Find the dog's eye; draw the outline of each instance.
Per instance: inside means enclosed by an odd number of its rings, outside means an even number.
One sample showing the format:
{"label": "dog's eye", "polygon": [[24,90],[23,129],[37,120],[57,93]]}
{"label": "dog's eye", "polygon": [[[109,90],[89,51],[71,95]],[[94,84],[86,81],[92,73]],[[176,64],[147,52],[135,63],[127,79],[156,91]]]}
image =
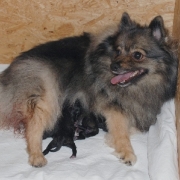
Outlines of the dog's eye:
{"label": "dog's eye", "polygon": [[134,60],[138,61],[142,61],[143,57],[144,57],[142,53],[137,51],[133,53],[132,56]]}
{"label": "dog's eye", "polygon": [[121,52],[118,48],[116,51],[116,55],[118,56],[122,53]]}

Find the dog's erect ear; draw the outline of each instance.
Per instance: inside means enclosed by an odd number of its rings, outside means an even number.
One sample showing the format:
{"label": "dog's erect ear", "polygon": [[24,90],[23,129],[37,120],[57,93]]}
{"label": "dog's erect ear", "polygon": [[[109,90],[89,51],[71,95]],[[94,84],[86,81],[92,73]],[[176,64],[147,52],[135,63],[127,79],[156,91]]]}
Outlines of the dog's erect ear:
{"label": "dog's erect ear", "polygon": [[119,29],[121,30],[126,29],[132,26],[133,24],[133,22],[130,18],[129,14],[125,12],[122,14],[122,17],[119,25]]}
{"label": "dog's erect ear", "polygon": [[164,22],[162,17],[160,16],[158,16],[154,18],[149,25],[149,27],[151,30],[152,35],[159,41],[164,38],[166,37],[166,30],[164,26]]}

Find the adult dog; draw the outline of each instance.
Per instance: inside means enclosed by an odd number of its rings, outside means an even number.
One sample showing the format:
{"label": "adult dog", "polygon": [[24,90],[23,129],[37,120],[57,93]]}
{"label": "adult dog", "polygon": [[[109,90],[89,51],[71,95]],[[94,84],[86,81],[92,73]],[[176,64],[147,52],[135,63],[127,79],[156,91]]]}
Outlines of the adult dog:
{"label": "adult dog", "polygon": [[61,115],[62,103],[67,100],[73,104],[79,98],[83,106],[87,111],[102,114],[106,119],[109,137],[117,155],[123,162],[129,165],[133,165],[137,160],[130,142],[129,135],[129,131],[131,127],[135,127],[142,131],[148,130],[150,125],[156,123],[156,116],[160,111],[162,104],[166,101],[174,97],[176,87],[177,65],[177,56],[175,51],[173,42],[165,29],[162,17],[158,16],[153,19],[148,26],[142,26],[131,20],[128,14],[124,13],[118,26],[102,33],[98,35],[84,34],[80,36],[67,38],[61,40],[45,43],[23,53],[17,57],[11,64],[0,76],[0,127],[14,127],[16,131],[24,129],[25,137],[27,141],[27,148],[29,155],[29,162],[32,166],[39,167],[44,166],[47,162],[42,153],[42,136],[44,131],[52,129],[56,121]]}

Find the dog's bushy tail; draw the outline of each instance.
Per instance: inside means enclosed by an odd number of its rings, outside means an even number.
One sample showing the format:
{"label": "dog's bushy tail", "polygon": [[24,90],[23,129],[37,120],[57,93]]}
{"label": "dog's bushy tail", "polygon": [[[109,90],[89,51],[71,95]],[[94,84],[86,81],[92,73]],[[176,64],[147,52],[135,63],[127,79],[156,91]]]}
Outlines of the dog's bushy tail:
{"label": "dog's bushy tail", "polygon": [[[21,66],[15,68],[12,64],[12,68],[11,66],[1,73],[0,78],[0,129],[8,129],[13,128],[15,132],[20,132],[22,131],[25,124],[26,119],[30,113],[26,113],[31,110],[27,107],[32,105],[32,100],[31,103],[30,105],[28,101],[31,99],[36,98],[27,93],[32,90],[30,87],[31,82],[28,82],[29,77],[24,77],[24,75],[22,71],[18,71]],[[22,82],[26,79],[27,83]]]}
{"label": "dog's bushy tail", "polygon": [[[15,104],[13,102],[13,95],[8,88],[7,88],[3,85],[1,75],[0,77],[0,128],[7,129],[11,128],[9,127],[14,127],[17,131],[19,124],[19,122],[14,119],[18,119],[18,118],[14,116],[18,116],[18,112],[16,115],[12,112],[14,111],[15,113]],[[19,115],[20,117],[20,114]]]}
{"label": "dog's bushy tail", "polygon": [[44,68],[42,68],[43,64],[42,62],[31,60],[26,60],[22,61],[16,61],[11,64],[7,69],[0,74],[0,129],[8,129],[13,128],[15,132],[23,132],[28,122],[37,119],[37,123],[41,124],[45,128],[51,126],[57,118],[59,111],[57,82],[55,80],[54,75],[50,69],[44,65]]}

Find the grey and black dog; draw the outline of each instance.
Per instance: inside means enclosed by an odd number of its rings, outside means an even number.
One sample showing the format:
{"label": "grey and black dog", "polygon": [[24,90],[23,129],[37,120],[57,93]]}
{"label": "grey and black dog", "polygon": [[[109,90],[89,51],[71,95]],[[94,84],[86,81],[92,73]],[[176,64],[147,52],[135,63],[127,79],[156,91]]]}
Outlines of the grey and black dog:
{"label": "grey and black dog", "polygon": [[10,66],[0,75],[0,124],[1,128],[8,128],[12,127],[17,131],[24,127],[24,131],[27,142],[27,148],[29,155],[29,162],[32,166],[39,167],[44,166],[47,162],[42,152],[42,138],[44,130],[51,130],[54,126],[57,120],[61,115],[63,103],[67,100],[72,104],[79,98],[85,111],[103,115],[106,120],[108,131],[108,138],[110,145],[114,147],[117,157],[127,164],[132,166],[137,160],[130,142],[130,128],[134,127],[142,131],[148,130],[150,126],[156,122],[156,116],[159,112],[163,103],[174,97],[176,88],[177,68],[177,48],[165,29],[162,17],[158,16],[153,19],[149,25],[142,26],[132,20],[127,13],[124,13],[118,25],[96,35],[86,33],[82,35],[63,39],[43,44],[35,47],[28,51],[24,52],[13,60]]}

